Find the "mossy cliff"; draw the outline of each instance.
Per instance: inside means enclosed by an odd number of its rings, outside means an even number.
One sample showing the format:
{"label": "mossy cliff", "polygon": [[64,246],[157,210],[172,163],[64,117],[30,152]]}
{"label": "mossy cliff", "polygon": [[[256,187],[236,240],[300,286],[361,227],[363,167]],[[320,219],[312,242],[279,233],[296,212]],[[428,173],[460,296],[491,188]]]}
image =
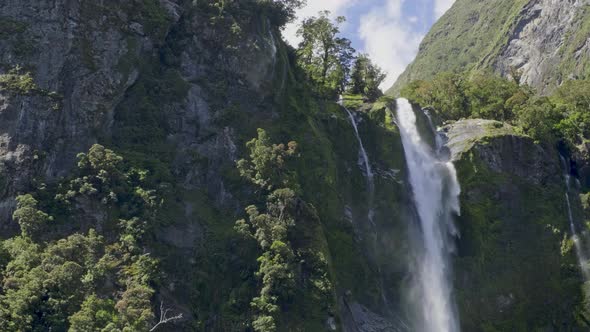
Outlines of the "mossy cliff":
{"label": "mossy cliff", "polygon": [[[253,243],[242,240],[233,228],[236,220],[244,217],[246,205],[262,203],[254,188],[240,178],[235,162],[246,154],[245,143],[255,136],[258,127],[266,130],[274,142],[298,141],[301,156],[294,167],[304,200],[314,207],[318,214],[302,216],[297,225],[298,245],[326,260],[329,298],[316,297],[303,279],[293,299],[281,306],[279,330],[312,331],[368,324],[385,324],[395,310],[384,310],[383,301],[395,303],[403,270],[403,215],[408,212],[401,145],[387,100],[356,115],[375,174],[374,199],[369,202],[366,181],[358,164],[358,144],[346,112],[335,103],[316,98],[293,62],[294,54],[280,38],[280,32],[265,15],[244,15],[249,10],[257,10],[255,4],[245,5],[240,13],[221,13],[183,1],[126,1],[115,4],[93,4],[59,1],[53,5],[29,2],[2,4],[1,30],[8,38],[0,40],[2,72],[1,98],[2,134],[2,238],[12,237],[19,227],[10,217],[15,205],[16,194],[31,192],[44,208],[53,209],[51,196],[41,190],[71,177],[77,153],[86,151],[94,143],[100,143],[120,154],[127,169],[145,169],[145,181],[155,189],[163,204],[141,246],[159,261],[160,277],[155,284],[154,311],[161,300],[185,318],[160,330],[248,330],[252,320],[251,303],[260,282],[255,274],[259,252]],[[93,227],[102,206],[77,204],[74,224],[62,230],[64,237],[81,228]],[[375,210],[375,227],[367,220],[370,207]],[[98,223],[115,224],[116,213],[108,219]],[[302,277],[312,273],[303,267]]]}
{"label": "mossy cliff", "polygon": [[417,57],[388,92],[396,96],[405,85],[415,80],[431,79],[436,74],[442,72],[460,72],[491,71],[506,77],[514,78],[535,88],[544,93],[550,93],[563,82],[569,79],[586,79],[590,73],[589,60],[590,48],[587,42],[590,32],[588,25],[590,14],[590,5],[585,1],[571,1],[566,4],[549,0],[492,0],[488,1],[468,0],[457,0],[453,6],[432,28],[422,42]]}
{"label": "mossy cliff", "polygon": [[[69,1],[11,1],[0,5],[0,83],[0,239],[11,238],[18,232],[18,225],[11,217],[18,194],[31,193],[48,216],[63,221],[51,236],[65,237],[82,230],[118,223],[119,210],[133,214],[121,201],[107,214],[104,205],[72,202],[73,215],[66,222],[59,218],[60,205],[52,205],[59,183],[74,183],[75,156],[99,142],[122,158],[120,167],[140,180],[162,202],[137,247],[157,260],[158,278],[148,283],[155,292],[148,300],[157,316],[160,301],[184,318],[158,328],[162,331],[251,331],[254,314],[250,302],[259,292],[261,281],[256,275],[260,250],[253,241],[244,240],[234,229],[236,220],[244,218],[246,205],[264,206],[264,197],[237,171],[236,162],[249,154],[246,145],[262,127],[274,143],[297,141],[299,157],[291,165],[297,193],[307,206],[296,218],[293,246],[317,260],[298,262],[296,292],[279,304],[278,331],[392,331],[405,327],[404,295],[408,283],[409,225],[415,218],[401,139],[395,121],[395,101],[384,98],[371,105],[351,96],[345,103],[354,117],[374,175],[372,184],[359,160],[359,144],[347,111],[336,103],[314,95],[305,77],[295,65],[295,52],[282,41],[280,30],[256,2],[246,2],[230,13],[192,1],[128,1],[114,3]],[[567,222],[557,153],[496,123],[481,130],[484,134],[459,139],[458,133],[469,132],[459,123],[449,129],[452,146],[462,146],[455,158],[463,191],[463,213],[458,222],[461,232],[455,267],[457,297],[466,331],[495,331],[574,328],[581,281],[567,238]],[[6,255],[0,250],[0,267],[5,268]],[[420,117],[424,133],[429,132],[424,117]],[[100,234],[113,243],[113,233]],[[130,197],[146,194],[136,190]]]}
{"label": "mossy cliff", "polygon": [[455,286],[462,327],[466,331],[581,331],[582,289],[583,281],[570,237],[565,185],[558,152],[554,149],[534,143],[532,139],[519,134],[511,127],[496,121],[476,120],[464,120],[445,127],[462,188],[461,201],[462,212],[458,222],[460,233],[455,264]]}

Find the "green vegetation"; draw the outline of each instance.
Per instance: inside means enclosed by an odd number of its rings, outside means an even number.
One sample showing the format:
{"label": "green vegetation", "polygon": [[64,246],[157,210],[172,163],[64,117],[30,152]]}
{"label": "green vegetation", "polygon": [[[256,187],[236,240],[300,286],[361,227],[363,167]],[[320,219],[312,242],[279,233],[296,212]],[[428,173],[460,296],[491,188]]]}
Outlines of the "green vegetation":
{"label": "green vegetation", "polygon": [[138,13],[141,17],[140,22],[143,23],[145,32],[156,37],[161,39],[164,38],[171,20],[168,13],[162,7],[161,3],[157,0],[144,0],[139,3],[139,8],[134,8],[134,13]]}
{"label": "green vegetation", "polygon": [[351,41],[345,38],[339,37],[339,25],[345,22],[345,17],[339,17],[333,22],[329,19],[329,11],[319,12],[319,17],[313,17],[305,19],[297,33],[303,40],[299,46],[297,53],[299,66],[306,72],[310,80],[315,83],[319,94],[330,97],[335,97],[343,92],[350,75],[350,69],[354,56],[354,50],[351,46]]}
{"label": "green vegetation", "polygon": [[269,23],[278,28],[282,27],[294,19],[296,10],[302,7],[306,2],[306,0],[280,0],[276,1],[270,0],[243,1],[229,0],[214,0],[212,1],[202,1],[196,2],[197,8],[204,13],[209,19],[209,23],[217,27],[224,26],[227,31],[220,31],[220,37],[227,42],[236,41],[242,31],[242,27],[248,24],[252,19],[252,14],[267,19]]}
{"label": "green vegetation", "polygon": [[[355,55],[348,41],[338,35],[338,23],[321,16],[307,20],[304,48],[294,50],[277,40],[280,27],[290,20],[301,1],[184,1],[180,23],[172,25],[170,16],[157,0],[148,0],[132,6],[84,2],[84,15],[105,16],[110,28],[124,27],[128,53],[117,66],[124,83],[135,72],[141,73],[115,108],[112,132],[96,138],[116,151],[97,145],[79,156],[78,165],[67,179],[44,185],[37,179],[38,190],[18,197],[14,220],[20,224],[21,234],[0,242],[0,331],[145,331],[155,324],[155,299],[170,298],[190,316],[178,330],[203,331],[322,331],[330,318],[339,330],[339,315],[349,304],[358,303],[385,317],[384,298],[398,299],[407,275],[408,237],[405,220],[413,213],[407,194],[403,149],[393,115],[394,99],[382,97],[378,87],[384,75],[365,55]],[[533,137],[555,136],[570,131],[571,142],[579,138],[576,121],[561,124],[564,113],[583,113],[584,100],[570,94],[573,88],[545,100],[511,82],[484,76],[469,79],[452,75],[430,86],[417,84],[415,96],[440,107],[439,115],[448,119],[479,116],[512,121]],[[536,284],[505,273],[496,284],[491,278],[508,270],[503,264],[483,269],[490,256],[520,264],[503,240],[498,221],[488,222],[486,216],[508,209],[498,201],[477,200],[465,210],[465,234],[474,239],[473,251],[463,250],[460,264],[472,270],[478,289],[465,284],[461,306],[488,309],[498,300],[492,296],[516,280],[519,299]],[[272,81],[253,88],[235,67],[259,62],[244,60],[252,49],[268,47],[269,35],[278,42]],[[332,100],[344,92],[344,106],[358,111],[358,128],[376,175],[373,208],[375,226],[368,223],[367,182],[358,166],[358,143],[346,113]],[[542,284],[552,294],[533,298],[526,305],[545,304],[540,315],[518,312],[518,319],[543,317],[558,300],[578,299],[551,264],[552,277]],[[521,272],[532,270],[546,257],[556,261],[552,251],[556,238],[537,227],[521,246],[530,245]],[[539,217],[539,225],[556,224],[558,198],[531,191],[526,210],[527,221]],[[5,83],[16,95],[36,92],[31,74],[19,72]],[[125,30],[129,24],[112,13],[128,13],[129,19],[142,25],[146,36],[139,38]],[[89,39],[79,45],[89,68],[100,69]],[[494,175],[477,165],[481,177],[466,175],[466,189],[479,180],[496,185]],[[152,38],[157,50],[148,55],[140,53],[143,38]],[[502,316],[498,322],[472,323],[492,330],[510,326]],[[473,292],[488,298],[490,306],[472,306]],[[327,61],[314,53],[325,45],[318,37],[326,35]],[[440,90],[451,86],[454,96],[449,101]],[[568,282],[576,279],[570,266],[564,267]],[[184,75],[194,69],[199,72],[190,83]],[[549,119],[543,128],[536,121],[543,116]],[[547,202],[554,204],[546,209],[535,208]],[[562,251],[571,254],[571,242]],[[460,171],[472,171],[467,163]],[[313,59],[306,63],[303,54]]]}
{"label": "green vegetation", "polygon": [[[78,167],[71,179],[36,193],[37,199],[30,194],[19,196],[13,218],[20,224],[21,234],[0,243],[2,285],[0,289],[0,330],[5,331],[45,331],[49,330],[70,331],[147,331],[154,323],[152,299],[159,273],[158,260],[152,257],[146,247],[145,237],[149,232],[160,203],[154,191],[143,188],[145,171],[123,168],[121,157],[99,145],[94,145],[89,151],[78,156]],[[89,212],[83,206],[102,206],[105,215],[89,224]]]}
{"label": "green vegetation", "polygon": [[402,95],[413,102],[425,107],[432,108],[441,120],[457,120],[461,118],[480,118],[504,121],[519,127],[523,132],[541,142],[554,143],[558,140],[563,140],[572,148],[590,139],[590,115],[590,103],[588,91],[590,91],[590,81],[568,81],[552,95],[548,97],[539,97],[533,89],[496,76],[492,74],[478,74],[471,76],[464,74],[441,73],[437,75],[430,81],[415,81],[411,83],[402,90]]}
{"label": "green vegetation", "polygon": [[[511,39],[520,35],[523,25],[528,23],[529,18],[522,15],[524,10],[534,17],[534,11],[528,0],[496,0],[490,1],[460,0],[437,22],[424,39],[420,47],[420,51],[415,60],[400,77],[388,93],[397,96],[404,86],[415,80],[430,80],[439,73],[444,72],[460,73],[466,71],[472,73],[497,69],[496,62]],[[590,79],[590,61],[580,53],[590,32],[590,4],[581,4],[577,10],[576,17],[565,26],[567,30],[561,33],[564,40],[562,46],[556,50],[546,51],[555,54],[552,65],[540,70],[542,75],[536,87],[542,89],[544,94],[552,92],[564,82],[571,79]],[[505,68],[505,74],[513,77],[514,69]]]}
{"label": "green vegetation", "polygon": [[[251,305],[257,315],[252,323],[253,330],[261,332],[278,331],[277,322],[282,308],[286,307],[295,297],[297,281],[302,279],[303,273],[307,272],[310,276],[308,282],[315,287],[322,297],[329,299],[332,293],[332,287],[326,275],[326,262],[316,253],[311,252],[306,249],[294,247],[293,243],[300,241],[301,236],[294,231],[296,222],[302,222],[301,213],[315,215],[315,211],[298,197],[296,191],[297,185],[293,183],[293,178],[285,171],[289,157],[295,157],[297,144],[291,141],[288,146],[271,144],[265,131],[259,128],[258,137],[247,143],[247,147],[250,151],[250,159],[239,161],[237,166],[243,177],[263,190],[266,196],[265,212],[261,212],[259,208],[253,205],[246,208],[248,220],[239,220],[234,228],[245,237],[255,239],[263,253],[258,259],[259,269],[256,274],[261,281],[260,294],[252,300]],[[303,262],[304,271],[298,270],[296,262]],[[306,208],[307,212],[300,211]]]}
{"label": "green vegetation", "polygon": [[590,4],[585,4],[579,11],[572,25],[577,28],[572,31],[568,32],[563,47],[558,51],[563,60],[558,66],[553,66],[550,70],[550,75],[556,81],[561,82],[572,78],[571,73],[576,73],[573,78],[581,80],[586,80],[590,79],[590,61],[587,61],[585,57],[581,57],[579,52],[584,46],[590,33]]}
{"label": "green vegetation", "polygon": [[53,110],[59,110],[62,106],[62,96],[55,92],[42,89],[34,82],[34,78],[30,72],[26,72],[19,66],[17,66],[10,70],[5,74],[0,74],[0,92],[5,91],[14,96],[26,96],[35,95],[45,97]]}
{"label": "green vegetation", "polygon": [[286,147],[284,144],[276,144],[271,145],[268,137],[264,130],[258,129],[258,138],[248,142],[246,146],[250,151],[250,157],[248,160],[244,159],[238,161],[237,166],[240,172],[241,176],[247,179],[264,190],[270,191],[278,188],[289,187],[293,181],[288,174],[286,163],[289,157],[295,156],[297,146],[297,142],[289,142]]}
{"label": "green vegetation", "polygon": [[352,94],[360,94],[366,96],[369,102],[374,102],[383,94],[379,88],[381,84],[385,80],[386,76],[381,69],[377,65],[373,64],[367,54],[360,54],[355,60],[352,70],[350,82],[349,93]]}
{"label": "green vegetation", "polygon": [[379,85],[383,82],[386,76],[380,68],[374,64],[366,54],[355,55],[355,51],[349,39],[339,36],[339,26],[345,22],[345,17],[337,17],[333,23],[329,17],[330,12],[324,11],[317,16],[305,19],[299,29],[297,34],[303,39],[297,50],[297,64],[306,74],[307,78],[311,83],[317,94],[326,98],[333,99],[344,93],[365,96],[369,102],[373,102],[382,95]]}
{"label": "green vegetation", "polygon": [[0,90],[6,90],[12,93],[23,95],[27,95],[39,90],[33,79],[30,72],[23,73],[21,67],[17,67],[4,74],[0,75]]}
{"label": "green vegetation", "polygon": [[430,80],[437,74],[443,72],[458,72],[469,71],[478,67],[481,60],[497,48],[505,45],[505,36],[524,5],[529,2],[525,0],[502,0],[488,1],[462,0],[460,4],[455,5],[434,25],[421,44],[420,51],[415,60],[400,77],[396,83],[387,93],[397,95],[404,86],[415,80]]}
{"label": "green vegetation", "polygon": [[276,26],[281,27],[295,19],[296,10],[302,7],[306,4],[307,0],[257,0],[257,2],[260,7],[262,11],[266,11],[269,18]]}
{"label": "green vegetation", "polygon": [[39,232],[43,230],[48,222],[53,219],[47,214],[37,209],[38,201],[29,194],[17,196],[17,208],[13,215],[13,219],[18,222],[23,236],[31,238],[38,235]]}
{"label": "green vegetation", "polygon": [[564,117],[557,127],[567,141],[578,144],[587,142],[590,138],[590,80],[582,81],[569,81],[563,84],[554,94],[551,98],[559,111]]}
{"label": "green vegetation", "polygon": [[[507,147],[514,143],[512,136],[500,135],[470,149],[456,164],[462,190],[461,201],[462,212],[456,220],[461,233],[455,263],[455,285],[457,301],[461,316],[462,331],[538,331],[558,320],[565,330],[575,329],[578,325],[577,319],[582,301],[582,279],[573,247],[569,240],[569,234],[566,205],[563,198],[563,186],[560,178],[541,185],[535,184],[516,174],[509,172],[499,172],[489,167],[489,151],[493,151],[500,163],[509,163],[515,152]],[[525,171],[528,166],[539,163],[534,144],[529,140],[523,138],[518,165]],[[543,272],[539,273],[539,266],[543,266]]]}
{"label": "green vegetation", "polygon": [[21,34],[26,31],[27,25],[22,22],[17,21],[13,19],[5,17],[0,17],[0,36],[7,38],[16,35]]}

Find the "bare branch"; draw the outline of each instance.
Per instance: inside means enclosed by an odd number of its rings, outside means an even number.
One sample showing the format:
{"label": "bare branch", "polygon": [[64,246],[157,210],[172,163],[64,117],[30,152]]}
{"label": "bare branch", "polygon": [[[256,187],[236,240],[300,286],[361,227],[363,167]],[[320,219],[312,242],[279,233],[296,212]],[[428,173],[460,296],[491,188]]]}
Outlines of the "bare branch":
{"label": "bare branch", "polygon": [[159,326],[173,321],[179,320],[183,318],[183,314],[181,313],[175,316],[171,317],[167,317],[168,313],[173,309],[168,308],[164,309],[164,302],[162,301],[160,305],[160,319],[158,323],[152,327],[149,331],[152,332],[156,330]]}

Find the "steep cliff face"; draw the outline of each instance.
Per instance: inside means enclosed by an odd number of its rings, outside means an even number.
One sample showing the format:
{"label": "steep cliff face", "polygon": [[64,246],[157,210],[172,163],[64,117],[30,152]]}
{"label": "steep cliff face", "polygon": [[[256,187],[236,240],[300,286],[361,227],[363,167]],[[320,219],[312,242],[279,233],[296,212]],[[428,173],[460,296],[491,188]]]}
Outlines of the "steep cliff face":
{"label": "steep cliff face", "polygon": [[468,331],[488,330],[492,331],[573,330],[580,328],[577,319],[582,301],[581,285],[583,280],[579,271],[569,236],[567,203],[564,197],[566,191],[557,150],[536,144],[528,137],[520,135],[511,127],[500,122],[480,120],[464,120],[446,127],[449,139],[448,143],[457,167],[462,189],[461,201],[462,213],[457,224],[461,233],[455,264],[455,285],[463,330]]}
{"label": "steep cliff face", "polygon": [[[172,154],[165,157],[176,158],[175,168],[181,168],[187,157],[186,149],[197,149],[198,153],[216,160],[224,159],[235,160],[237,148],[232,140],[233,130],[216,121],[230,111],[232,102],[211,105],[206,99],[219,99],[221,90],[239,99],[251,91],[250,104],[257,103],[267,95],[264,91],[275,76],[285,77],[286,73],[274,73],[278,68],[277,40],[267,23],[258,20],[248,27],[240,43],[232,46],[240,49],[241,54],[225,52],[219,44],[226,36],[204,22],[206,17],[190,12],[191,8],[171,1],[126,1],[115,4],[98,4],[75,1],[59,1],[54,3],[24,2],[5,2],[1,3],[0,32],[5,37],[1,41],[3,78],[8,82],[2,89],[2,138],[1,151],[3,176],[10,180],[3,191],[2,216],[7,221],[15,193],[29,189],[37,183],[67,175],[75,160],[76,153],[87,150],[91,143],[113,141],[122,148],[133,149],[133,145],[155,144]],[[202,180],[194,171],[187,174],[183,183],[189,186]],[[225,194],[222,183],[209,183],[221,201]],[[228,77],[236,78],[230,86],[210,87],[216,84],[225,84]],[[16,86],[28,79],[33,83],[25,89]],[[210,172],[217,172],[216,167],[211,167]],[[154,154],[157,146],[150,146]]]}
{"label": "steep cliff face", "polygon": [[406,84],[414,80],[431,78],[437,73],[446,71],[457,72],[477,70],[490,70],[506,77],[517,76],[521,81],[534,87],[545,93],[550,92],[565,80],[587,78],[589,74],[590,30],[588,24],[590,12],[590,4],[587,0],[563,1],[542,0],[518,1],[507,1],[503,0],[485,1],[459,0],[453,6],[436,24],[423,41],[418,56],[397,81],[389,92],[395,94]]}
{"label": "steep cliff face", "polygon": [[519,72],[521,82],[537,88],[543,92],[549,92],[565,80],[587,78],[589,74],[588,59],[590,55],[590,29],[587,22],[590,18],[590,3],[586,1],[572,1],[568,2],[545,0],[529,2],[520,12],[509,37],[508,43],[501,47],[495,59],[494,54],[490,54],[478,65],[481,69],[490,66],[502,75],[508,77],[515,71]]}
{"label": "steep cliff face", "polygon": [[[3,176],[9,179],[8,185],[3,191],[0,215],[6,220],[12,207],[14,195],[34,184],[35,178],[54,178],[65,175],[73,164],[76,154],[88,148],[99,136],[110,132],[116,105],[121,101],[126,90],[135,83],[139,76],[138,59],[145,56],[151,56],[166,35],[171,24],[179,18],[178,7],[172,2],[166,3],[166,10],[160,10],[157,2],[149,1],[136,9],[131,1],[106,5],[77,1],[40,2],[36,1],[4,1],[0,6],[0,36],[0,61],[4,79],[10,72],[15,77],[9,80],[17,82],[26,80],[28,72],[32,77],[33,85],[20,90],[5,86],[1,93],[2,104],[0,114],[2,119],[0,156]],[[0,227],[6,227],[6,222],[2,222]]]}
{"label": "steep cliff face", "polygon": [[[254,314],[250,304],[261,283],[256,273],[260,251],[234,231],[235,221],[244,217],[244,206],[263,203],[258,192],[239,176],[235,162],[248,154],[244,144],[256,135],[256,128],[264,128],[274,142],[298,141],[301,155],[294,164],[302,197],[313,209],[297,216],[298,247],[323,257],[326,284],[311,285],[309,262],[298,262],[297,291],[281,309],[278,331],[407,331],[408,309],[403,306],[409,280],[410,226],[416,222],[400,135],[395,122],[395,102],[386,98],[375,104],[349,107],[358,130],[358,137],[344,108],[312,95],[305,79],[293,64],[293,53],[280,38],[280,31],[263,15],[224,16],[204,11],[193,2],[160,0],[104,2],[72,1],[13,1],[0,2],[0,198],[0,240],[14,235],[18,225],[10,218],[17,193],[30,192],[43,198],[50,187],[69,175],[78,154],[98,142],[119,153],[130,168],[142,168],[164,202],[144,248],[160,260],[161,277],[155,285],[154,311],[160,299],[185,316],[183,320],[161,329],[173,331],[249,331]],[[563,324],[575,326],[571,314],[579,303],[579,275],[570,249],[562,246],[567,229],[557,153],[501,125],[466,121],[446,128],[463,189],[462,204],[463,214],[458,223],[461,233],[455,265],[455,287],[465,330],[531,330]],[[499,2],[495,7],[479,1],[468,11],[479,32],[496,34],[474,11],[501,20],[516,9],[539,13],[519,2]],[[76,204],[74,221],[55,229],[76,232],[100,225],[113,217],[101,205]],[[530,56],[527,46],[539,42],[535,28],[524,23],[513,46],[501,49],[506,58],[526,58],[525,64],[545,60]],[[537,19],[547,26],[585,26],[583,2],[577,0],[571,10],[560,10],[554,2],[538,2],[568,15],[556,21],[548,14]],[[432,43],[456,37],[454,27],[445,32],[433,32]],[[467,63],[479,63],[481,46],[467,50]],[[417,109],[424,138],[434,140],[426,119]],[[368,176],[358,140],[363,144],[373,176]],[[448,61],[437,61],[437,66],[454,69]],[[481,45],[491,39],[486,35],[475,42]],[[315,296],[320,286],[328,296]],[[497,62],[498,70],[512,63]],[[538,80],[531,70],[526,79]],[[578,41],[580,34],[568,34]],[[423,50],[433,47],[426,41]]]}
{"label": "steep cliff face", "polygon": [[[405,264],[404,252],[394,249],[403,242],[403,216],[410,214],[406,200],[401,143],[386,101],[355,115],[375,174],[374,187],[369,191],[363,169],[358,166],[358,145],[347,113],[334,103],[322,101],[309,94],[278,31],[264,15],[229,17],[203,11],[189,1],[127,1],[115,3],[90,3],[79,1],[35,2],[4,2],[0,5],[1,65],[0,95],[2,180],[1,239],[14,235],[18,227],[11,217],[17,194],[28,192],[38,195],[46,188],[69,176],[79,154],[97,142],[118,152],[129,166],[146,169],[150,180],[157,184],[164,203],[148,250],[161,261],[162,279],[158,282],[156,296],[184,314],[184,319],[170,330],[247,330],[253,316],[250,304],[260,281],[255,277],[257,249],[244,242],[233,229],[235,221],[244,216],[243,208],[260,199],[240,177],[234,163],[245,154],[244,144],[255,136],[257,127],[266,129],[275,141],[296,140],[303,151],[297,167],[305,200],[317,207],[317,216],[301,216],[299,228],[304,249],[322,255],[329,263],[330,299],[319,298],[299,280],[301,288],[291,306],[286,307],[279,323],[282,330],[328,330],[348,328],[353,331],[399,324],[398,296]],[[110,214],[100,206],[76,203],[76,221],[62,228],[68,232],[83,232],[109,222]],[[311,274],[301,262],[302,276]]]}

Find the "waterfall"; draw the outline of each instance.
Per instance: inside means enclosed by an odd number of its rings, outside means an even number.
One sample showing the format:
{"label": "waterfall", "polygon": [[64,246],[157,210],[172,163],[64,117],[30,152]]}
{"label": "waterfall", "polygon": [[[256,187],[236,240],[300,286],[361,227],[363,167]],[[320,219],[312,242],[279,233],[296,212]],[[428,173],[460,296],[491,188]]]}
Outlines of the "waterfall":
{"label": "waterfall", "polygon": [[[343,105],[343,99],[341,96],[338,103],[347,113],[355,134],[355,135],[359,145],[359,160],[358,164],[364,168],[364,173],[367,183],[367,202],[368,212],[367,217],[373,232],[373,247],[376,252],[378,249],[378,239],[376,225],[374,219],[375,214],[374,205],[375,186],[374,181],[374,174],[372,170],[368,156],[358,129],[358,125],[352,112]],[[384,306],[388,309],[389,307],[389,303],[385,291],[382,269],[378,262],[376,265],[379,275],[379,281],[381,292],[381,297]]]}
{"label": "waterfall", "polygon": [[440,157],[439,148],[434,149],[422,139],[417,126],[416,116],[410,103],[404,99],[398,99],[397,119],[400,130],[414,202],[420,223],[420,230],[416,246],[418,251],[416,261],[413,267],[415,275],[414,287],[416,292],[414,300],[416,307],[421,308],[418,313],[416,330],[427,332],[455,332],[460,330],[456,310],[452,294],[450,276],[451,269],[450,262],[450,256],[454,248],[453,243],[453,237],[457,235],[452,220],[454,214],[459,214],[460,210],[459,201],[460,187],[456,177],[456,171],[453,164],[448,160],[444,160]]}
{"label": "waterfall", "polygon": [[354,130],[355,135],[359,145],[359,160],[358,164],[363,168],[364,174],[367,180],[368,202],[368,218],[372,226],[374,226],[374,211],[373,207],[374,195],[374,176],[366,150],[365,150],[363,142],[360,136],[357,123],[355,118],[352,112],[343,106],[343,101],[341,96],[339,102],[339,104],[347,113],[352,126]]}
{"label": "waterfall", "polygon": [[435,138],[435,143],[436,151],[439,155],[442,149],[443,149],[444,145],[442,137],[438,134],[431,115],[429,111],[425,109],[425,114],[428,120],[429,125],[430,129],[434,134]]}
{"label": "waterfall", "polygon": [[566,191],[565,196],[566,204],[568,212],[568,216],[569,224],[575,251],[583,275],[585,280],[588,281],[590,280],[590,272],[588,264],[588,257],[587,257],[582,244],[581,239],[576,229],[575,222],[571,205],[570,193],[571,189],[571,177],[567,168],[566,159],[562,156],[560,156],[563,168],[564,168],[564,177],[566,185]]}
{"label": "waterfall", "polygon": [[366,151],[358,130],[358,127],[355,118],[351,112],[347,108],[343,106],[344,109],[347,113],[354,130],[356,137],[360,147],[360,155],[362,159],[360,163],[364,168],[365,174],[367,178],[372,182],[374,177]]}

